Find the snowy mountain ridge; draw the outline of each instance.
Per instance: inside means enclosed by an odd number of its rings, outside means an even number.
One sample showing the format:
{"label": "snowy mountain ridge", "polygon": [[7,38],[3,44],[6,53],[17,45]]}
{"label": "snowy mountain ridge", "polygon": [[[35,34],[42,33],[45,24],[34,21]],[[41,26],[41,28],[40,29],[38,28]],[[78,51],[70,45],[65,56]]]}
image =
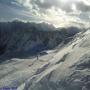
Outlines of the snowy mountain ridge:
{"label": "snowy mountain ridge", "polygon": [[85,90],[90,90],[90,69],[89,71],[90,67],[90,41],[89,43],[90,37],[90,30],[89,30],[84,33],[79,35],[79,37],[76,37],[73,42],[69,44],[57,53],[56,54],[50,61],[49,63],[48,61],[48,65],[46,69],[40,73],[32,77],[26,81],[24,88],[24,90],[54,90],[84,90],[85,87]]}
{"label": "snowy mountain ridge", "polygon": [[52,49],[56,47],[61,43],[64,42],[62,43],[66,44],[72,39],[75,34],[81,31],[81,29],[76,27],[62,28],[58,28],[58,29],[51,25],[43,23],[38,24],[34,23],[27,23],[16,21],[12,22],[8,22],[0,23],[0,53],[1,55],[5,54],[5,57],[18,58],[28,57],[29,55],[36,54],[39,52],[43,51],[44,50]]}
{"label": "snowy mountain ridge", "polygon": [[[0,63],[0,88],[7,86],[10,87],[16,87],[17,89],[18,90],[90,90],[90,48],[90,30],[82,31],[78,33],[73,34],[73,36],[71,32],[68,34],[66,33],[68,32],[62,30],[65,30],[65,28],[57,33],[56,31],[47,33],[46,30],[44,33],[40,33],[43,31],[41,31],[37,34],[36,35],[40,36],[39,40],[45,40],[46,37],[49,37],[50,42],[52,41],[51,39],[53,35],[53,42],[51,43],[55,43],[57,35],[58,39],[61,39],[60,34],[64,38],[61,43],[60,40],[58,45],[57,45],[52,49],[47,49],[41,50],[45,53],[43,55],[42,53],[38,56],[38,60],[36,56],[36,55],[32,57],[33,56],[21,58],[16,56],[14,57],[10,56],[10,58],[6,58],[8,55],[6,52],[0,56],[3,56],[0,58],[1,62],[3,59],[2,58],[5,58],[5,60],[4,62]],[[19,46],[19,45],[21,46],[17,48],[21,48],[19,53],[23,52],[23,48],[27,49],[29,45],[29,48],[31,44],[29,44],[25,47],[27,39],[31,40],[30,39],[30,36],[33,35],[33,34],[28,33],[24,30],[21,32],[17,30],[17,33],[16,31],[9,37],[13,36],[11,37],[9,42],[12,42],[14,43],[9,43],[14,45],[10,45],[11,46],[15,45]],[[18,53],[19,52],[14,53],[14,47],[13,49],[9,55]],[[3,34],[7,35],[9,34],[6,32],[4,34],[2,32],[1,35],[6,38]],[[7,38],[6,40],[7,44],[8,42]],[[16,44],[17,40],[19,44]],[[38,32],[34,32],[34,34],[37,33]],[[1,41],[6,39],[4,39],[4,37]],[[8,48],[4,50],[9,50]],[[0,43],[0,45],[4,45],[2,44]],[[17,51],[16,47],[15,50]],[[24,54],[26,53],[27,55],[26,51]],[[14,42],[13,41],[15,40],[15,42]],[[9,32],[11,33],[11,31]],[[72,37],[70,36],[72,35]],[[70,40],[67,40],[68,39]],[[19,40],[21,41],[18,41]]]}

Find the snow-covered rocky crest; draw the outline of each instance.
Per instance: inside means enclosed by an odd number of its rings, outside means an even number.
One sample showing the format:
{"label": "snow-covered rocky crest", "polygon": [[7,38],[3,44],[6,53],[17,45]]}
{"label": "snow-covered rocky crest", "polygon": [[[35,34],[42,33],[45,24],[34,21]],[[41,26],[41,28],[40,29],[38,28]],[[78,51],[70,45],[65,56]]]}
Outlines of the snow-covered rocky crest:
{"label": "snow-covered rocky crest", "polygon": [[24,88],[24,90],[90,90],[90,40],[89,42],[90,38],[90,30],[86,31],[85,33],[81,33],[75,36],[75,39],[59,51],[54,55],[52,59],[48,61],[48,65],[46,69],[41,72],[35,75],[26,81]]}
{"label": "snow-covered rocky crest", "polygon": [[[5,33],[1,32],[1,36],[5,38],[0,39],[1,42],[0,45],[1,54],[0,61],[2,61],[4,57],[5,59],[5,61],[0,64],[0,88],[5,87],[3,86],[13,87],[17,87],[17,90],[90,90],[90,30],[82,31],[74,34],[71,32],[70,31],[67,33],[65,28],[64,27],[61,31],[57,29],[57,31],[53,26],[53,30],[52,31],[42,30],[37,31],[37,30],[32,32],[34,34],[31,34],[31,31],[32,30],[27,31],[23,30],[21,33],[21,30],[14,31],[12,34],[10,29],[10,31],[8,34],[6,30],[5,29]],[[30,52],[30,57],[25,57],[25,56],[21,58],[20,56],[12,56],[11,53],[16,54],[16,53],[19,54],[23,55],[28,53],[28,50],[32,50],[32,46],[35,44],[34,50],[36,46],[40,47],[35,43],[39,43],[41,46],[43,42],[45,46],[46,47],[42,49],[41,52],[37,51],[38,54],[39,52],[39,57],[37,61],[37,57],[33,55],[33,57]],[[36,40],[33,45],[31,42],[31,36],[35,40]],[[70,28],[68,29],[74,31],[77,29],[75,28]],[[4,34],[7,35],[9,34],[11,36],[3,36]],[[48,44],[46,38],[48,37],[49,39]],[[39,25],[35,25],[34,28],[34,29]],[[57,39],[58,42],[57,45],[56,43],[55,45]],[[6,48],[4,48],[4,45],[6,45]],[[31,35],[35,35],[36,35],[35,37]],[[6,52],[2,51],[5,50],[6,50]],[[20,53],[23,52],[24,52],[24,54]],[[6,57],[10,56],[7,59]],[[54,45],[53,47],[52,44]],[[49,47],[51,47],[52,45],[52,48]],[[11,47],[12,49],[9,48]],[[4,43],[3,41],[4,39]],[[15,44],[15,48],[14,46]]]}

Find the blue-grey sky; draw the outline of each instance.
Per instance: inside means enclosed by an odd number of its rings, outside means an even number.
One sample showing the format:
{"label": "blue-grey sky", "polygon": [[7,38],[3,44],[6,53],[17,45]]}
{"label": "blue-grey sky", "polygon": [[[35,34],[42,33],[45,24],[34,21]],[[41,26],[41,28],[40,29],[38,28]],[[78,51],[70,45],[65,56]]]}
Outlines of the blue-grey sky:
{"label": "blue-grey sky", "polygon": [[49,23],[56,24],[54,25],[59,25],[59,24],[61,25],[68,24],[72,22],[89,22],[90,20],[90,0],[0,0],[0,21],[8,21],[16,19],[18,19],[26,21],[34,21],[36,22],[41,21],[45,21]]}

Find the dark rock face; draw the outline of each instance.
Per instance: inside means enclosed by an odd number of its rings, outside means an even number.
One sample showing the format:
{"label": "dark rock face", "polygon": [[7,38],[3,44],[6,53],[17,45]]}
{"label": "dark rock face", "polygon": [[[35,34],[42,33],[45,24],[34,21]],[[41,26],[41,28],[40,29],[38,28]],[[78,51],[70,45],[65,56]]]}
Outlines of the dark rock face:
{"label": "dark rock face", "polygon": [[0,55],[1,55],[5,52],[6,48],[6,45],[2,45],[4,46],[0,46]]}
{"label": "dark rock face", "polygon": [[[62,29],[58,28],[58,29],[51,25],[44,23],[37,24],[35,23],[26,23],[18,21],[14,21],[12,22],[8,22],[0,23],[0,55],[7,53],[8,58],[9,56],[16,56],[15,55],[17,56],[17,54],[22,56],[26,54],[26,55],[28,54],[32,54],[32,53],[34,54],[43,50],[48,49],[52,49],[59,45],[62,42],[64,42],[64,44],[68,43],[73,37],[76,33],[80,32],[80,29],[74,27],[66,29]],[[11,54],[15,53],[14,54],[14,55]],[[9,55],[8,57],[8,53]]]}

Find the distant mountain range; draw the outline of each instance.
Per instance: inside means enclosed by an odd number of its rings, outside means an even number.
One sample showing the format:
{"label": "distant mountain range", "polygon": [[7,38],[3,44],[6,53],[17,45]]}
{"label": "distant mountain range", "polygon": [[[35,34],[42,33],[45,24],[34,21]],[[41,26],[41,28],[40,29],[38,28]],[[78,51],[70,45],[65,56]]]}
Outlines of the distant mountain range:
{"label": "distant mountain range", "polygon": [[45,23],[27,23],[19,21],[14,21],[12,22],[1,22],[0,25],[0,89],[7,86],[8,88],[12,88],[13,87],[18,89],[16,90],[90,90],[90,29],[85,29],[71,26],[71,27],[60,28],[56,28],[52,25]]}
{"label": "distant mountain range", "polygon": [[66,44],[71,40],[72,40],[74,35],[82,30],[81,29],[81,28],[76,27],[60,28],[55,28],[53,25],[45,23],[31,23],[27,22],[27,23],[16,20],[12,22],[0,22],[0,55],[1,55],[5,54],[6,56],[4,57],[21,57],[26,55],[26,56],[34,54],[36,54],[42,51],[42,50],[53,49],[59,45],[61,43]]}

